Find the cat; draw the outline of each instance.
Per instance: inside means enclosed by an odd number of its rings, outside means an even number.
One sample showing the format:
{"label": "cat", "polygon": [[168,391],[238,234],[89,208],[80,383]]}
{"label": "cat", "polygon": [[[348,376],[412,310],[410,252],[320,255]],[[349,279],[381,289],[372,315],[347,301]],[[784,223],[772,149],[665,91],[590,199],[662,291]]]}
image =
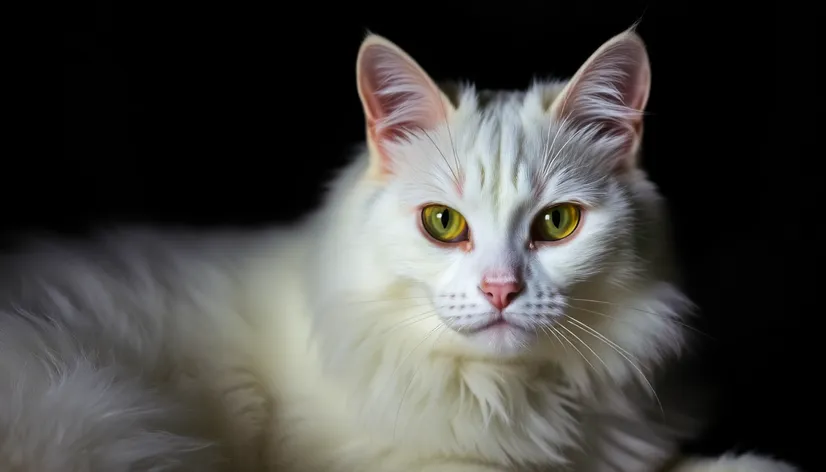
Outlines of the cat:
{"label": "cat", "polygon": [[750,454],[679,460],[678,441],[697,433],[692,420],[668,422],[655,378],[683,352],[691,303],[679,290],[671,258],[664,202],[637,162],[652,74],[645,45],[631,28],[602,44],[570,80],[537,82],[522,92],[477,91],[472,85],[441,89],[410,56],[388,40],[370,33],[362,44],[357,57],[357,88],[366,116],[366,146],[332,183],[322,208],[293,226],[258,231],[202,233],[134,228],[110,231],[88,241],[41,242],[4,257],[0,290],[0,470],[49,472],[125,471],[439,472],[606,471],[645,472],[794,471],[793,466]]}

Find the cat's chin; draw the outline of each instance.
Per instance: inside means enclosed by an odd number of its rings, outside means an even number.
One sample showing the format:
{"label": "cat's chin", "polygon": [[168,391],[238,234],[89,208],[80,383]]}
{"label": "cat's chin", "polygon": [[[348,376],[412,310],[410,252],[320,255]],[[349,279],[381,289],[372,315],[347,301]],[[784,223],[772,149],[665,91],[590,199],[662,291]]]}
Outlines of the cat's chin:
{"label": "cat's chin", "polygon": [[475,348],[488,355],[507,357],[517,356],[524,353],[529,352],[537,337],[535,333],[517,325],[508,323],[496,323],[486,327],[464,335],[467,339]]}

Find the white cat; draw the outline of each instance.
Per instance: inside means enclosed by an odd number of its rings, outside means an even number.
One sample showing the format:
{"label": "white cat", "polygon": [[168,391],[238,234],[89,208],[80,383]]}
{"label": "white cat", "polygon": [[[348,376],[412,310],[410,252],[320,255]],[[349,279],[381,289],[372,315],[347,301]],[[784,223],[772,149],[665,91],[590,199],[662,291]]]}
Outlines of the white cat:
{"label": "white cat", "polygon": [[[660,365],[681,353],[688,302],[673,284],[662,199],[636,163],[651,75],[645,48],[638,35],[628,30],[602,45],[569,82],[536,83],[526,92],[482,92],[466,85],[453,96],[441,91],[413,59],[385,39],[370,35],[358,55],[357,81],[367,120],[367,148],[336,181],[323,209],[292,228],[257,233],[208,235],[133,230],[110,233],[91,242],[42,245],[3,260],[0,326],[0,470],[59,472],[103,471],[464,472],[498,471],[657,472],[676,459],[677,441],[695,430],[666,420],[651,383]],[[794,471],[792,467],[757,456],[683,462],[677,471]]]}

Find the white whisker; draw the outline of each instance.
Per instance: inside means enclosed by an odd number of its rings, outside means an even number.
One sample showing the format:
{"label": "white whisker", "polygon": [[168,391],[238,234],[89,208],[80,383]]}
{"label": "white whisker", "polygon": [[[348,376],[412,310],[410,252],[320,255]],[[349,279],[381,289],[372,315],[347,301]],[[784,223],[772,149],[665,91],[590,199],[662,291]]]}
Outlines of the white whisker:
{"label": "white whisker", "polygon": [[[665,415],[663,407],[659,397],[653,385],[639,366],[627,355],[627,351],[609,340],[604,335],[596,336],[597,331],[590,327],[587,330],[582,327],[587,326],[583,323],[579,322],[579,324],[575,323],[570,323],[604,342],[611,347],[631,365],[635,369],[649,389],[657,403],[664,418]],[[570,320],[575,320],[575,318],[565,315]]]}
{"label": "white whisker", "polygon": [[[396,438],[396,429],[399,417],[406,395],[421,367],[420,364],[414,371],[409,381],[402,394],[402,396],[398,406],[394,423],[393,433],[393,437]],[[408,354],[399,365],[400,365],[406,361],[414,351],[418,349],[433,333],[441,329],[442,334],[447,326],[442,324],[429,331],[424,337]],[[434,342],[438,340],[440,336],[438,336]]]}
{"label": "white whisker", "polygon": [[600,356],[584,341],[578,336],[563,325],[558,326],[563,329],[569,333],[573,336],[595,356],[602,364],[607,370],[610,370],[608,366]]}
{"label": "white whisker", "polygon": [[[624,305],[606,301],[590,299],[576,298],[571,297],[570,300],[582,302],[607,305],[639,312],[661,317],[664,314],[653,311],[641,309],[641,308],[632,306]],[[673,318],[672,321],[686,328],[712,339],[715,339],[708,334],[692,326]],[[573,308],[584,309],[571,306]],[[599,314],[599,313],[592,312],[592,313]],[[603,314],[605,316],[609,316],[604,314]]]}

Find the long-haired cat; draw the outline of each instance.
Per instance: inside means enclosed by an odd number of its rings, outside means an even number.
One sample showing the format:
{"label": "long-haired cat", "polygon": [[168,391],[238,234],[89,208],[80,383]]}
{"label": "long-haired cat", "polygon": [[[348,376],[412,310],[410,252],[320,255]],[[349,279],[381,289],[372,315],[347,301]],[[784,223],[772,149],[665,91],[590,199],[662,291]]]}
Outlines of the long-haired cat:
{"label": "long-haired cat", "polygon": [[756,455],[678,462],[678,441],[695,432],[689,422],[669,422],[653,383],[659,368],[678,356],[684,344],[684,320],[689,304],[674,284],[663,203],[637,162],[651,75],[645,47],[636,33],[627,30],[601,46],[569,81],[537,83],[524,92],[488,92],[465,85],[451,94],[439,88],[410,56],[385,39],[371,34],[363,43],[357,59],[357,86],[366,117],[367,147],[335,181],[325,205],[311,217],[290,228],[247,234],[203,234],[133,230],[109,233],[90,242],[40,244],[3,259],[0,346],[0,468],[5,471],[52,472],[106,471],[461,472],[576,471],[657,472],[670,465],[680,471],[793,471],[791,467]]}

